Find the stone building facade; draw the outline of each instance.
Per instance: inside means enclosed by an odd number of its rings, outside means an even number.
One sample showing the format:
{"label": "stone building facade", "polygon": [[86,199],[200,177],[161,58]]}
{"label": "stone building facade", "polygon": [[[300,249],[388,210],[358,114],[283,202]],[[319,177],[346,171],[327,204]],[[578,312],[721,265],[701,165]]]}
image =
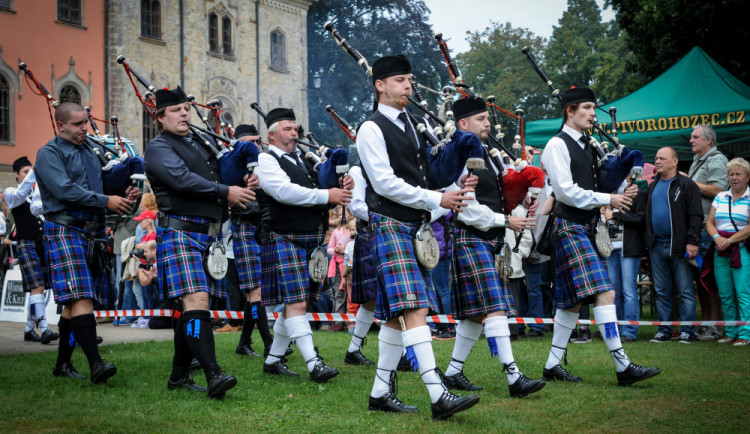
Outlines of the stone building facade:
{"label": "stone building facade", "polygon": [[[122,66],[115,61],[122,54],[131,67],[157,88],[182,86],[186,93],[195,95],[197,102],[204,103],[216,99],[222,102],[224,111],[234,124],[254,122],[265,135],[265,125],[249,104],[257,101],[265,111],[281,106],[293,108],[302,124],[307,126],[307,11],[313,0],[110,0],[108,14],[107,68],[108,72],[108,114],[118,116],[121,136],[131,139],[141,151],[154,132]],[[193,124],[201,123],[193,112]]]}

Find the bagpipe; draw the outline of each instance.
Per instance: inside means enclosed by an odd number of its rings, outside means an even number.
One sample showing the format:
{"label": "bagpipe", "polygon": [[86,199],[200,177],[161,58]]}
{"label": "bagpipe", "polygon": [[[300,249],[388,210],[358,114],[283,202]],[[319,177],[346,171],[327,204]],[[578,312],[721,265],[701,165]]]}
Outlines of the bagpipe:
{"label": "bagpipe", "polygon": [[[489,134],[488,141],[490,147],[488,151],[491,160],[498,170],[502,196],[505,209],[508,213],[521,204],[526,196],[530,196],[532,201],[536,199],[544,184],[545,175],[541,169],[527,163],[524,148],[524,111],[518,108],[515,115],[495,105],[495,96],[488,96],[485,102],[496,134]],[[447,42],[443,40],[441,32],[434,35],[445,61],[453,84],[457,92],[465,98],[475,95],[470,86],[465,83],[457,66],[451,56]],[[508,148],[504,141],[504,135],[498,112],[501,112],[515,119],[515,134],[512,148]],[[442,90],[445,100],[443,104],[446,120],[453,117],[452,108],[453,98],[449,85]]]}
{"label": "bagpipe", "polygon": [[[237,141],[234,137],[234,131],[232,125],[227,122],[221,111],[222,106],[220,101],[214,100],[205,105],[197,103],[192,93],[188,97],[188,102],[194,109],[205,126],[204,128],[188,122],[190,133],[217,157],[219,164],[219,174],[223,183],[227,185],[246,186],[244,179],[245,175],[251,176],[258,164],[259,145],[251,141]],[[155,87],[133,69],[124,56],[120,55],[116,60],[124,69],[139,100],[152,119],[156,120],[156,112]],[[210,110],[215,120],[213,128],[209,122],[209,118],[203,112],[203,108]],[[142,95],[136,84],[136,81],[146,88],[147,92]]]}
{"label": "bagpipe", "polygon": [[[111,116],[109,121],[98,119],[93,116],[89,107],[85,107],[86,114],[94,134],[87,133],[82,144],[92,150],[97,157],[101,165],[104,190],[104,194],[111,195],[124,195],[128,187],[143,187],[145,168],[143,161],[132,142],[121,137],[119,133],[117,116]],[[52,113],[52,108],[56,108],[60,104],[45,87],[42,83],[38,81],[29,67],[23,62],[19,60],[19,68],[24,74],[27,83],[34,94],[42,96],[46,99],[54,134],[57,135],[56,125]],[[112,126],[112,134],[102,135],[96,121]],[[131,213],[135,213],[138,209],[137,202]]]}
{"label": "bagpipe", "polygon": [[[340,181],[347,173],[349,169],[348,158],[348,152],[342,148],[331,148],[321,144],[317,141],[312,133],[305,135],[301,127],[297,130],[303,133],[299,135],[306,137],[308,142],[301,139],[295,139],[296,143],[303,152],[305,158],[312,164],[317,175],[318,183],[321,189],[326,189],[339,187]],[[250,105],[261,117],[265,122],[267,115],[256,101]]]}
{"label": "bagpipe", "polygon": [[[632,183],[638,177],[642,175],[645,159],[641,151],[628,149],[618,141],[616,126],[616,107],[610,107],[608,112],[612,120],[612,135],[608,134],[599,124],[597,119],[592,120],[592,127],[603,140],[599,143],[591,135],[585,134],[590,145],[595,152],[603,181],[598,189],[602,192],[610,193],[617,191],[623,181],[627,179]],[[562,102],[562,96],[557,88],[553,84],[549,77],[537,62],[527,46],[522,49],[532,67],[550,89],[551,95],[557,98]],[[607,141],[613,145],[614,149],[610,152]]]}
{"label": "bagpipe", "polygon": [[[484,165],[483,152],[481,143],[476,135],[462,133],[458,131],[450,131],[446,134],[445,129],[446,123],[433,114],[424,104],[410,97],[410,101],[428,117],[423,120],[408,112],[407,114],[417,130],[428,144],[427,154],[430,177],[430,189],[438,189],[446,187],[457,181],[464,169],[469,158],[473,159],[472,165],[479,167]],[[331,21],[324,24],[324,29],[332,35],[336,43],[345,51],[364,69],[368,76],[372,77],[372,70],[366,58],[347,41],[340,34]],[[430,129],[429,119],[433,120],[439,128]],[[413,91],[418,88],[414,86]]]}

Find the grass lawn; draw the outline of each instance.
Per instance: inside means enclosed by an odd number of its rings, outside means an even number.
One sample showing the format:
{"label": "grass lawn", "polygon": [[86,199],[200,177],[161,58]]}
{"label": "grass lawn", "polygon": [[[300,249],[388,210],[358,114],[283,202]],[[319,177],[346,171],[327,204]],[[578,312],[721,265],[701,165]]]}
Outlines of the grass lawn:
{"label": "grass lawn", "polygon": [[[251,431],[360,432],[553,431],[574,432],[748,432],[750,416],[750,348],[699,342],[654,344],[648,342],[654,328],[641,326],[639,342],[624,345],[629,357],[640,365],[661,367],[662,375],[628,388],[617,387],[613,362],[603,342],[596,340],[588,344],[570,344],[568,371],[585,379],[579,384],[552,383],[538,393],[519,400],[508,396],[507,381],[497,359],[490,359],[485,339],[478,341],[466,364],[465,374],[485,389],[478,393],[482,400],[473,408],[438,424],[431,420],[429,396],[417,373],[399,373],[399,396],[405,403],[419,406],[419,413],[398,415],[367,411],[367,403],[375,368],[344,365],[343,359],[350,337],[345,333],[315,332],[314,340],[328,364],[338,368],[342,373],[326,385],[311,383],[298,350],[290,358],[289,367],[301,374],[299,379],[262,375],[262,359],[241,357],[233,354],[239,333],[216,334],[218,360],[226,371],[238,377],[238,386],[222,401],[211,401],[203,395],[165,389],[171,365],[172,341],[101,346],[103,357],[116,364],[119,372],[106,385],[94,386],[90,382],[54,378],[50,372],[56,358],[56,352],[0,356],[0,432],[81,431],[138,432],[247,432]],[[531,378],[540,378],[551,340],[550,332],[543,338],[514,341],[513,348],[519,368]],[[439,368],[445,369],[453,347],[453,341],[433,341]],[[72,361],[83,375],[90,374],[83,353],[77,348]],[[377,335],[371,334],[363,352],[372,359],[377,359]],[[197,383],[206,385],[202,373],[195,376]]]}

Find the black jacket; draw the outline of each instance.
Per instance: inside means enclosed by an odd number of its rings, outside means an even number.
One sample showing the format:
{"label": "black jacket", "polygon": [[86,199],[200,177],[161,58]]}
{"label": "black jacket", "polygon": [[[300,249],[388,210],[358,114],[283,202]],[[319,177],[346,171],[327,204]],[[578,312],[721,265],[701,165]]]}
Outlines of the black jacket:
{"label": "black jacket", "polygon": [[[675,180],[670,184],[668,193],[669,199],[672,232],[670,252],[672,256],[684,257],[687,244],[698,246],[700,242],[700,232],[702,227],[703,213],[700,191],[697,185],[690,179],[678,173]],[[646,210],[646,241],[649,249],[653,248],[655,240],[652,223],[652,197],[654,189],[661,178],[657,175],[656,179],[650,185],[648,191],[648,198]]]}
{"label": "black jacket", "polygon": [[647,196],[645,192],[639,189],[631,207],[630,211],[624,213],[618,212],[614,213],[613,218],[617,224],[623,224],[623,257],[641,257],[645,255],[647,251],[644,235],[646,228],[646,208]]}

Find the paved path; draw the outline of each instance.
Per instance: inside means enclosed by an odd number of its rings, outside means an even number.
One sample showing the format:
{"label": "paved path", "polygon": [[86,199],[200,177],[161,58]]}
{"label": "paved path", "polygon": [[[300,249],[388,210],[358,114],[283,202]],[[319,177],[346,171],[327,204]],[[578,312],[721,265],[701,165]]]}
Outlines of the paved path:
{"label": "paved path", "polygon": [[[101,323],[97,326],[97,334],[103,338],[103,345],[131,342],[160,341],[170,340],[174,337],[172,329],[151,329],[131,328],[130,325],[124,326],[114,326],[111,322]],[[23,337],[25,323],[17,322],[0,321],[0,354],[11,354],[50,351],[57,351],[58,342],[54,341],[47,345],[31,342],[24,342]],[[53,324],[52,329],[57,332],[57,326]]]}

